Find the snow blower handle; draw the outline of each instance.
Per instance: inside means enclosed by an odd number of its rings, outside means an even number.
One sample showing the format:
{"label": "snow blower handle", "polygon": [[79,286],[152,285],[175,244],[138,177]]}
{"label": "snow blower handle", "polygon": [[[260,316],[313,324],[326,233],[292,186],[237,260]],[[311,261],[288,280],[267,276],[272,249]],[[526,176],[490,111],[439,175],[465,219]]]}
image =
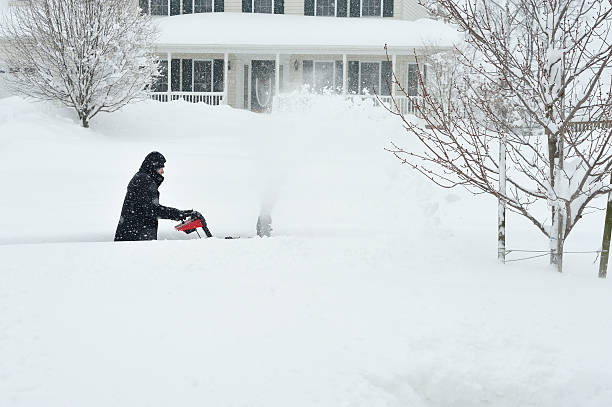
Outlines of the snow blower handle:
{"label": "snow blower handle", "polygon": [[199,234],[197,231],[198,226],[202,228],[208,238],[213,236],[207,226],[206,221],[202,214],[196,211],[182,211],[181,214],[184,219],[180,224],[175,226],[176,231],[182,231],[188,234],[195,231]]}
{"label": "snow blower handle", "polygon": [[200,220],[202,224],[202,228],[208,238],[212,237],[212,234],[208,228],[207,225],[206,221],[203,215],[197,211],[193,211],[192,216],[192,218],[198,219]]}

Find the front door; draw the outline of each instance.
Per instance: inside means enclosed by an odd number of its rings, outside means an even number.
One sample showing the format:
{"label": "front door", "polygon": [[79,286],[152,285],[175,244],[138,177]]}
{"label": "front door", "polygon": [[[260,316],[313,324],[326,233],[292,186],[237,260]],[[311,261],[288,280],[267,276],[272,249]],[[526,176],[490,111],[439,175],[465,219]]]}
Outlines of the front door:
{"label": "front door", "polygon": [[275,60],[252,60],[251,79],[251,110],[257,112],[268,112],[272,109],[272,105],[275,87]]}

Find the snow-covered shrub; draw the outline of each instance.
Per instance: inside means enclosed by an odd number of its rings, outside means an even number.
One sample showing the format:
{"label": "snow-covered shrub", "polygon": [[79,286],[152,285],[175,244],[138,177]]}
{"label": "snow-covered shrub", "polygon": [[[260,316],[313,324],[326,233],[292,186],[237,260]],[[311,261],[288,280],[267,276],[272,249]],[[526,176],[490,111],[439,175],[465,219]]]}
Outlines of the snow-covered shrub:
{"label": "snow-covered shrub", "polygon": [[100,112],[111,112],[140,97],[151,84],[158,72],[158,64],[152,53],[152,48],[155,32],[149,16],[142,14],[131,2],[123,0],[26,0],[22,6],[9,8],[0,25],[0,37],[5,38],[3,50],[10,73],[7,77],[8,85],[19,93],[38,99],[55,100],[75,109],[84,127],[88,127],[90,120]]}

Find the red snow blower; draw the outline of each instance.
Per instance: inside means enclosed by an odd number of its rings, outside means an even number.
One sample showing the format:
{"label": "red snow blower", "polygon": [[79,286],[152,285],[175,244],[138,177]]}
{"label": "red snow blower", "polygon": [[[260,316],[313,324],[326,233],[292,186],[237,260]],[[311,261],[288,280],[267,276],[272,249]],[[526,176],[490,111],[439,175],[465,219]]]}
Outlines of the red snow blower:
{"label": "red snow blower", "polygon": [[208,228],[206,222],[205,218],[198,212],[194,212],[194,214],[183,221],[179,224],[175,226],[175,230],[184,232],[187,234],[193,233],[195,231],[201,239],[200,233],[197,230],[197,228],[202,228],[207,238],[212,237],[212,234]]}

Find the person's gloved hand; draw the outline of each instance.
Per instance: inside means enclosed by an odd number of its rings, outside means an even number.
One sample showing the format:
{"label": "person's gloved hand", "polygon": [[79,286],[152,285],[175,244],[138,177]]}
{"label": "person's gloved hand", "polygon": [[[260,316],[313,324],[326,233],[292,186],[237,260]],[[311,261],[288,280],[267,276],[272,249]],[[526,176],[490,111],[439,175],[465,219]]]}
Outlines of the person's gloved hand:
{"label": "person's gloved hand", "polygon": [[180,211],[179,212],[179,219],[177,220],[184,220],[189,217],[193,218],[191,219],[195,219],[198,217],[194,214],[198,213],[192,210],[182,210]]}

